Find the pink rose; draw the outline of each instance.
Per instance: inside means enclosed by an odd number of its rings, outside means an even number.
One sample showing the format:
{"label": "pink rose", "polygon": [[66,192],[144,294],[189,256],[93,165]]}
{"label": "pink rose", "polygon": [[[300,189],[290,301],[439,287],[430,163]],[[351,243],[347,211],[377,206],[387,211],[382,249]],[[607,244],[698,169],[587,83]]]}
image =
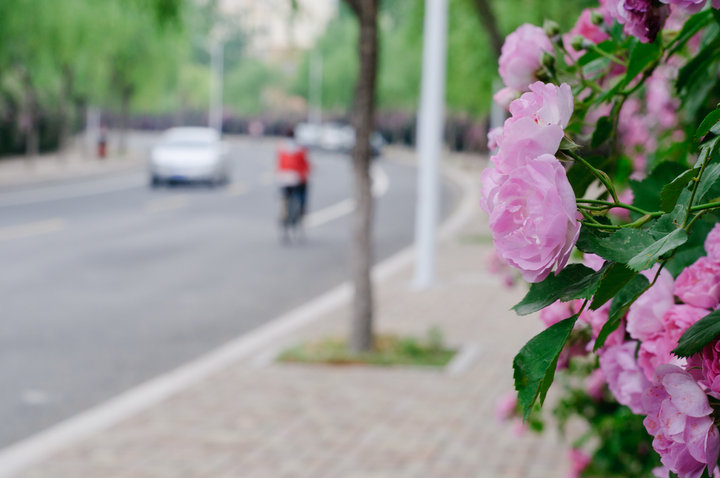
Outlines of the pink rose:
{"label": "pink rose", "polygon": [[513,390],[512,390],[502,395],[496,402],[495,407],[495,416],[497,421],[501,423],[509,420],[518,416],[517,409],[517,393]]}
{"label": "pink rose", "polygon": [[579,234],[580,226],[578,220],[574,193],[568,181],[564,168],[554,156],[546,154],[534,159],[504,175],[486,170],[481,176],[483,192],[483,205],[490,216],[490,226],[495,246],[502,258],[520,271],[526,281],[537,282],[543,280],[555,268],[557,272],[565,266]]}
{"label": "pink rose", "polygon": [[609,388],[618,403],[629,407],[636,414],[643,412],[642,401],[642,396],[650,384],[640,368],[635,358],[635,353],[637,346],[637,342],[629,341],[622,344],[607,347],[599,359],[600,369],[605,377]]}
{"label": "pink rose", "polygon": [[696,322],[708,314],[707,310],[689,305],[679,305],[675,304],[664,315],[662,320],[665,326],[665,335],[673,350],[677,345],[679,340],[685,331]]}
{"label": "pink rose", "polygon": [[700,353],[693,356],[688,359],[688,369],[698,382],[707,388],[707,393],[716,398],[720,399],[720,340],[715,340],[704,347]]}
{"label": "pink rose", "polygon": [[669,364],[681,366],[685,363],[685,359],[681,359],[675,356],[671,353],[675,346],[669,342],[664,334],[659,334],[649,339],[642,342],[638,351],[638,364],[647,378],[651,380],[655,371],[658,366]]}
{"label": "pink rose", "polygon": [[559,322],[572,316],[576,313],[573,302],[563,302],[559,300],[544,308],[540,312],[540,318],[547,328]]}
{"label": "pink rose", "polygon": [[660,0],[662,3],[675,5],[690,13],[695,13],[699,11],[705,6],[706,0]]}
{"label": "pink rose", "polygon": [[519,91],[525,91],[530,83],[537,79],[536,72],[540,69],[543,52],[554,53],[552,44],[542,28],[529,24],[523,24],[507,37],[502,47],[499,62],[499,73],[506,86]]}
{"label": "pink rose", "polygon": [[595,369],[585,380],[585,388],[588,395],[589,396],[596,401],[602,401],[604,397],[605,386],[607,382],[606,382],[604,374],[601,369]]}
{"label": "pink rose", "polygon": [[563,129],[567,127],[573,111],[573,96],[570,87],[567,83],[562,83],[559,87],[551,83],[544,83],[538,81],[528,86],[530,91],[525,93],[511,103],[509,109],[513,118],[530,117],[536,123],[542,126],[558,125]]}
{"label": "pink rose", "polygon": [[675,293],[684,303],[708,309],[716,308],[720,302],[720,262],[715,262],[706,257],[702,257],[693,264],[684,269],[678,276],[675,285]]}
{"label": "pink rose", "polygon": [[689,373],[674,365],[661,365],[655,370],[655,382],[643,395],[643,406],[647,415],[644,421],[645,428],[654,437],[653,447],[660,455],[662,464],[681,477],[700,477],[706,466],[710,467],[710,473],[716,467],[720,442],[718,430],[713,423],[712,409],[708,403],[707,397]]}
{"label": "pink rose", "polygon": [[[674,303],[673,290],[674,283],[672,275],[664,268],[655,284],[637,299],[630,307],[627,316],[627,330],[632,338],[644,341],[664,331],[662,318]],[[641,273],[651,281],[654,278],[658,265]]]}
{"label": "pink rose", "polygon": [[585,253],[583,256],[583,264],[588,267],[595,271],[599,271],[604,265],[605,261],[602,257],[595,254],[589,253]]}
{"label": "pink rose", "polygon": [[709,259],[716,262],[720,262],[720,223],[715,225],[706,238],[705,243],[705,248],[707,255]]}
{"label": "pink rose", "polygon": [[589,464],[591,460],[591,457],[581,450],[576,448],[572,448],[569,452],[570,469],[565,478],[579,478],[581,474]]}
{"label": "pink rose", "polygon": [[519,97],[520,91],[509,87],[505,87],[500,90],[493,95],[493,99],[497,105],[506,110],[509,108],[510,103],[514,100]]}
{"label": "pink rose", "polygon": [[510,118],[504,123],[503,134],[498,153],[493,160],[494,164],[504,173],[522,165],[529,160],[544,154],[554,155],[557,151],[564,135],[563,127],[557,125],[550,125],[544,126],[537,123],[532,117]]}
{"label": "pink rose", "polygon": [[643,42],[648,43],[653,42],[657,35],[664,25],[670,12],[669,7],[659,4],[653,0],[602,0],[601,3],[604,13],[616,19],[619,23],[624,25],[624,32],[629,35],[635,36]]}
{"label": "pink rose", "polygon": [[720,0],[712,0],[711,4],[713,8],[720,9]]}
{"label": "pink rose", "polygon": [[595,44],[601,43],[610,37],[600,26],[593,23],[592,18],[593,10],[589,9],[584,9],[573,28],[567,34],[563,36],[563,42],[567,51],[574,60],[581,56],[581,52],[575,51],[572,47],[571,43],[573,38],[580,36]]}
{"label": "pink rose", "polygon": [[488,149],[492,151],[497,149],[502,141],[503,131],[503,127],[497,127],[490,130],[487,135],[487,143]]}

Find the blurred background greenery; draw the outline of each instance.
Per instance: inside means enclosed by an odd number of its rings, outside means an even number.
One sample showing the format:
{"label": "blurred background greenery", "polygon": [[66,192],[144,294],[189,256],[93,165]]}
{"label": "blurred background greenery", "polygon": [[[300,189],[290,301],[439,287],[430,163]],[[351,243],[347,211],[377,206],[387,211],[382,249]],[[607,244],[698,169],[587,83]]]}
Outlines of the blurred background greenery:
{"label": "blurred background greenery", "polygon": [[[223,13],[218,0],[4,0],[0,2],[0,155],[55,150],[85,126],[87,108],[102,110],[103,122],[113,128],[163,128],[175,124],[206,124],[211,84],[210,39],[214,30],[222,29],[224,48],[224,128],[226,132],[245,133],[252,121],[261,121],[267,134],[279,131],[283,125],[303,120],[310,89],[310,58],[322,56],[321,94],[324,120],[345,120],[350,109],[357,66],[355,19],[342,2],[311,49],[299,48],[280,57],[259,55],[246,48],[255,33],[246,29],[240,8],[233,17]],[[448,144],[455,149],[479,149],[484,148],[486,123],[497,66],[474,0],[450,0],[447,86]],[[383,0],[380,21],[380,58],[377,126],[390,141],[412,143],[420,80],[424,0]],[[503,35],[525,22],[541,24],[546,17],[556,19],[567,29],[583,7],[595,3],[589,0],[495,0],[490,2]],[[294,15],[302,15],[303,2],[284,0],[295,6]]]}

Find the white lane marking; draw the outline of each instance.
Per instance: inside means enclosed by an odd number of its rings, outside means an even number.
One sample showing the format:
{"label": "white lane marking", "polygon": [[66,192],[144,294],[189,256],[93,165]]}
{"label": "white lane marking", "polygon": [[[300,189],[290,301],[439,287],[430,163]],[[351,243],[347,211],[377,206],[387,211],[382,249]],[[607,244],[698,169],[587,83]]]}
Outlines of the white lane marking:
{"label": "white lane marking", "polygon": [[119,180],[97,182],[92,182],[77,184],[66,184],[38,189],[9,192],[0,195],[0,207],[4,207],[35,204],[59,200],[83,197],[112,192],[122,191],[139,187],[143,185],[143,181],[136,177]]}
{"label": "white lane marking", "polygon": [[307,228],[316,227],[351,213],[354,209],[356,203],[351,199],[345,199],[345,200],[320,210],[307,214],[303,222]]}
{"label": "white lane marking", "polygon": [[[307,214],[304,220],[304,224],[308,228],[316,227],[349,214],[355,209],[355,203],[353,199],[348,198],[333,205],[317,211]],[[372,193],[375,198],[382,197],[389,190],[390,181],[388,176],[382,167],[375,165],[371,168],[372,188]]]}
{"label": "white lane marking", "polygon": [[182,208],[188,204],[188,198],[184,195],[175,195],[151,200],[146,204],[145,210],[149,213],[158,213]]}
{"label": "white lane marking", "polygon": [[53,219],[0,228],[0,241],[19,239],[42,235],[59,231],[66,227],[66,223],[62,219],[56,218]]}
{"label": "white lane marking", "polygon": [[250,190],[247,184],[243,182],[234,182],[227,188],[226,193],[227,196],[234,197],[246,194]]}
{"label": "white lane marking", "polygon": [[[99,405],[68,419],[37,434],[0,450],[0,478],[8,478],[26,468],[75,443],[155,405],[173,395],[196,385],[204,379],[222,369],[265,348],[305,325],[317,320],[326,313],[346,304],[352,298],[352,286],[347,282],[340,285],[302,306],[274,319],[269,322],[194,360],[127,391]],[[443,238],[449,238],[470,218],[474,210],[477,195],[472,180],[461,174],[454,174],[445,169],[443,172],[457,181],[463,188],[463,200],[461,205],[441,227],[439,235]],[[414,256],[414,247],[410,246],[375,266],[372,272],[373,280],[383,281],[412,263]]]}

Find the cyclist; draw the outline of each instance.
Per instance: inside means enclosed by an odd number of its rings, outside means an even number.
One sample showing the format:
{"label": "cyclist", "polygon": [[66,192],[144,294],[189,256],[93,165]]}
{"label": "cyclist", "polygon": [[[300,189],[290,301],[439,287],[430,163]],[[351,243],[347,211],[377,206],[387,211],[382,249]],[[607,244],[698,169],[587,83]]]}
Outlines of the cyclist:
{"label": "cyclist", "polygon": [[308,179],[310,174],[310,164],[307,157],[307,151],[296,143],[294,139],[294,131],[289,129],[284,139],[278,147],[277,154],[277,163],[276,174],[283,201],[283,207],[281,217],[281,224],[283,231],[283,240],[288,241],[290,230],[296,230],[300,228],[306,210],[307,200]]}

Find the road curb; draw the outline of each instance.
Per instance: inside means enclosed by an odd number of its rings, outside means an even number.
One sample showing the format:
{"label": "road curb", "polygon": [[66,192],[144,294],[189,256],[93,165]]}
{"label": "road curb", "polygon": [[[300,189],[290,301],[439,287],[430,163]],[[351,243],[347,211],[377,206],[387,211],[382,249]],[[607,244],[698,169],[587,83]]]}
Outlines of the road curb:
{"label": "road curb", "polygon": [[[282,315],[214,350],[194,360],[131,389],[109,400],[61,422],[39,433],[12,445],[0,451],[0,478],[9,477],[69,446],[155,405],[181,391],[196,385],[209,376],[238,361],[258,354],[292,332],[315,321],[325,314],[347,303],[352,297],[351,283],[346,282],[299,307]],[[438,230],[438,239],[444,241],[453,238],[464,224],[470,219],[476,206],[477,186],[466,174],[462,174],[458,167],[445,166],[441,169],[446,178],[461,187],[461,197],[455,210]],[[382,282],[411,264],[414,257],[414,246],[411,245],[373,267],[373,281]]]}

